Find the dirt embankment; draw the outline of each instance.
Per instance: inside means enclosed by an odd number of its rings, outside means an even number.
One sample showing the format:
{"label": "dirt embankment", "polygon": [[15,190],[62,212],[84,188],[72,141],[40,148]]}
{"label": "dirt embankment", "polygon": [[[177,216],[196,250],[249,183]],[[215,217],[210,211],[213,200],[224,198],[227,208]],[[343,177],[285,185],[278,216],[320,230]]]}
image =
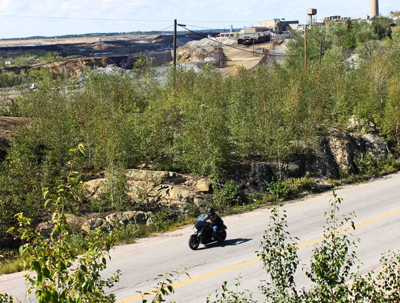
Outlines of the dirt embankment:
{"label": "dirt embankment", "polygon": [[85,67],[105,67],[108,65],[115,64],[114,60],[108,57],[90,57],[88,58],[84,58],[70,59],[62,61],[45,64],[38,65],[34,66],[18,66],[12,67],[0,68],[0,73],[4,73],[11,72],[19,74],[28,70],[35,70],[50,69],[57,73],[61,73],[65,72],[69,73],[74,72],[78,69]]}

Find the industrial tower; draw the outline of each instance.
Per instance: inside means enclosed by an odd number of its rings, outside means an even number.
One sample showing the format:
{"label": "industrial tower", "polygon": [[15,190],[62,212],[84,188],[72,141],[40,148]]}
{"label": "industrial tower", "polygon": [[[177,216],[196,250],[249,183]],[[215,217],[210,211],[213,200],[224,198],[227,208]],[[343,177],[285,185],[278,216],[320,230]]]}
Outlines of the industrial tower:
{"label": "industrial tower", "polygon": [[379,16],[379,5],[378,1],[380,0],[370,0],[370,18],[372,18],[376,16]]}

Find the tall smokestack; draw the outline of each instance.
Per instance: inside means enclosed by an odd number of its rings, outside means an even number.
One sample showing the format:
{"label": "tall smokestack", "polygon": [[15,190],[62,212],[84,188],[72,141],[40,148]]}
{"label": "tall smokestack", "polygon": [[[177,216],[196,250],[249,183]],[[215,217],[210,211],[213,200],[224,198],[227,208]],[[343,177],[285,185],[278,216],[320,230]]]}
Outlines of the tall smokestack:
{"label": "tall smokestack", "polygon": [[370,17],[372,18],[376,16],[379,16],[379,5],[378,0],[370,0]]}

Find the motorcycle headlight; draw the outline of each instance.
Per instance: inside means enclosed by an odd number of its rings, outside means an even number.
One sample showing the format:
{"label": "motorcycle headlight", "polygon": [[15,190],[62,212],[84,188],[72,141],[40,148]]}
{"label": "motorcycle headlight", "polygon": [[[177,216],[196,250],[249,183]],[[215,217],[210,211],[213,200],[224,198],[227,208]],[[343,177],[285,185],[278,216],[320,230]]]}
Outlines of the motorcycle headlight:
{"label": "motorcycle headlight", "polygon": [[196,234],[197,232],[198,231],[196,227],[193,228],[193,229]]}

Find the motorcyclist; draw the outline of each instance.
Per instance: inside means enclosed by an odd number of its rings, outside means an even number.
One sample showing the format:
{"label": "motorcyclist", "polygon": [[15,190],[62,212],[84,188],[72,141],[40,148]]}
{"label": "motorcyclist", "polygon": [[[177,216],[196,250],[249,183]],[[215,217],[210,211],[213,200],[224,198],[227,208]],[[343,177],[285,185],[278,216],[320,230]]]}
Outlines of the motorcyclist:
{"label": "motorcyclist", "polygon": [[222,218],[217,215],[212,207],[210,207],[209,209],[208,207],[209,218],[211,222],[213,231],[212,236],[215,241],[217,233],[219,227],[222,227],[223,225],[224,224]]}

